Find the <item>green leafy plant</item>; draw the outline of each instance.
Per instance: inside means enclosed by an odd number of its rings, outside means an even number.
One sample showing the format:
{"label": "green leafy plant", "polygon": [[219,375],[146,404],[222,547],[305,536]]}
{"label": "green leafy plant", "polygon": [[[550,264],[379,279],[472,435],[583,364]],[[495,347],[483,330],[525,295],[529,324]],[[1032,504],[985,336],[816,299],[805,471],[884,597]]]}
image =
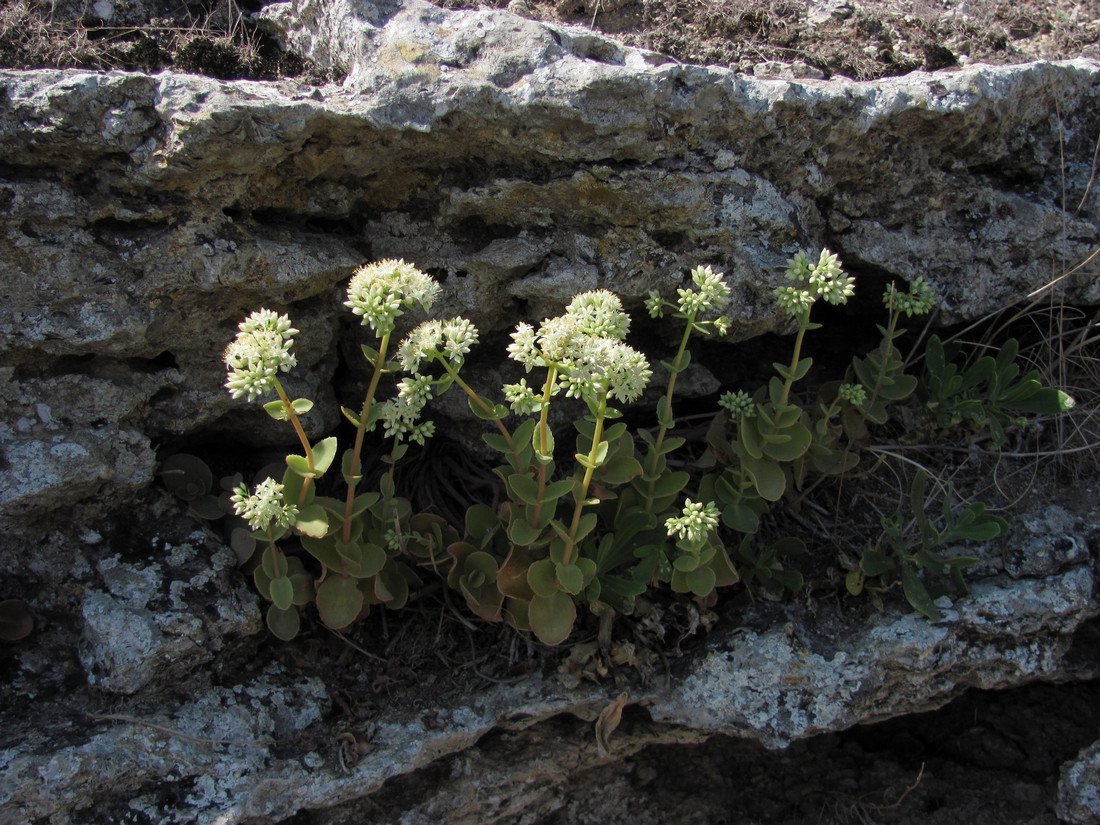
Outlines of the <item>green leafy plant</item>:
{"label": "green leafy plant", "polygon": [[[350,279],[346,304],[378,338],[361,349],[372,374],[361,407],[342,411],[356,431],[352,446],[340,453],[334,436],[310,444],[301,421],[313,409],[309,399],[290,400],[278,377],[295,366],[290,318],[262,309],[245,320],[225,353],[230,393],[251,400],[275,394],[263,407],[273,419],[289,423],[302,447],[278,470],[217,498],[209,469],[189,456],[170,458],[161,469],[166,484],[205,518],[229,508],[249,525],[256,588],[268,602],[267,626],[284,640],[299,633],[302,609],[311,604],[328,627],[343,629],[378,605],[400,609],[427,572],[442,578],[474,614],[489,622],[506,622],[552,646],[569,638],[582,608],[606,618],[633,612],[635,599],[660,584],[706,605],[714,603],[717,589],[742,581],[752,596],[800,589],[804,578],[789,563],[807,549],[798,536],[764,540],[758,533],[772,507],[787,499],[796,508],[812,481],[854,469],[874,427],[887,423],[891,406],[908,400],[918,388],[897,348],[899,317],[929,311],[932,292],[919,278],[903,293],[890,286],[884,297],[889,316],[878,348],[853,360],[842,380],[823,383],[811,401],[799,391],[814,362],[802,352],[816,300],[842,305],[855,289],[836,256],[825,249],[815,262],[802,253],[791,260],[776,299],[792,316],[796,329],[791,360],[774,364],[776,374],[763,388],[725,392],[707,437],[710,471],[695,475],[669,462],[686,440],[675,432],[674,396],[677,379],[690,364],[692,335],[725,334],[730,291],[721,273],[698,267],[673,302],[652,292],[645,303],[651,315],[683,324],[679,347],[664,367],[670,377],[655,407],[656,427],[630,430],[621,407],[638,401],[653,375],[646,357],[626,342],[631,322],[618,297],[604,289],[577,294],[561,315],[515,328],[507,353],[527,374],[502,388],[503,404],[480,395],[459,373],[479,336],[465,318],[421,321],[395,347],[397,319],[411,308],[431,309],[440,287],[410,264],[392,259],[363,267]],[[420,420],[429,401],[456,386],[464,393],[472,413],[492,426],[484,441],[504,459],[495,470],[507,498],[494,507],[474,502],[458,526],[435,514],[417,513],[397,489],[395,471],[411,442],[422,444],[435,432],[433,422]],[[975,503],[957,512],[946,506],[937,526],[925,516],[925,480],[919,475],[909,494],[913,522],[884,518],[883,537],[848,578],[851,592],[882,589],[896,576],[914,607],[932,618],[934,596],[918,574],[947,572],[958,587],[964,562],[936,554],[944,542],[998,535],[1003,523]],[[996,409],[1046,410],[1053,395],[1012,372],[1014,349],[977,370],[993,384]],[[558,444],[550,424],[550,409],[563,398],[577,399],[588,413],[575,423],[573,445]],[[370,431],[390,441],[376,489],[364,489],[363,446]],[[956,376],[932,353],[941,395],[955,398],[983,382]],[[338,466],[345,490],[333,497],[330,470]],[[914,528],[921,545],[910,546]]]}
{"label": "green leafy plant", "polygon": [[1016,339],[1008,339],[994,355],[984,355],[962,367],[957,362],[961,347],[956,343],[944,345],[938,336],[934,335],[929,339],[925,353],[925,375],[918,394],[924,405],[924,412],[931,425],[940,430],[963,429],[973,438],[986,431],[993,446],[1000,447],[1006,442],[1005,427],[1013,424],[1020,425],[1025,414],[1056,414],[1073,408],[1074,400],[1064,391],[1042,386],[1037,369],[1022,375],[1017,360],[1019,345]]}
{"label": "green leafy plant", "polygon": [[[882,519],[883,532],[876,545],[863,553],[858,567],[847,574],[846,587],[854,595],[859,595],[865,587],[871,586],[881,592],[899,580],[905,596],[912,607],[933,621],[938,621],[943,617],[935,604],[936,598],[949,592],[948,581],[956,593],[969,593],[961,572],[979,561],[976,557],[944,554],[935,551],[943,546],[962,541],[978,542],[991,540],[1008,532],[1008,523],[1001,517],[987,512],[984,503],[974,502],[956,510],[954,489],[949,483],[945,490],[939,520],[933,521],[927,514],[927,473],[919,468],[910,486],[909,501],[912,517],[907,520],[900,511]],[[921,577],[922,571],[929,581]]]}

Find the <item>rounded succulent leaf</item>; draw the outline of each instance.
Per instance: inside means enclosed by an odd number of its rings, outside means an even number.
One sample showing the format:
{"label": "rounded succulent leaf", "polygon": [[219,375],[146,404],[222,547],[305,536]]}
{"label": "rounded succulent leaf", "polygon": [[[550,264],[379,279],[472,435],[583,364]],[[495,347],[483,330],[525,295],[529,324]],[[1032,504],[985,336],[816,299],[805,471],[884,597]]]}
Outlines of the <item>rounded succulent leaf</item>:
{"label": "rounded succulent leaf", "polygon": [[347,576],[329,575],[317,589],[316,602],[320,616],[326,625],[334,629],[341,629],[352,623],[358,616],[364,604],[364,596],[357,586],[357,579]]}
{"label": "rounded succulent leaf", "polygon": [[280,609],[287,609],[292,606],[294,598],[294,586],[291,580],[287,575],[275,578],[270,582],[269,589],[273,603]]}
{"label": "rounded succulent leaf", "polygon": [[213,485],[213,476],[207,464],[194,455],[179,453],[168,457],[162,464],[158,472],[170,492],[185,501],[192,501],[210,492]]}
{"label": "rounded succulent leaf", "polygon": [[300,630],[300,618],[297,608],[281,609],[272,603],[266,614],[266,622],[269,629],[276,637],[283,641],[292,640]]}
{"label": "rounded succulent leaf", "polygon": [[571,597],[564,592],[558,591],[550,596],[536,595],[531,601],[528,612],[528,616],[532,631],[544,643],[551,646],[559,644],[569,636],[576,619],[576,607]]}

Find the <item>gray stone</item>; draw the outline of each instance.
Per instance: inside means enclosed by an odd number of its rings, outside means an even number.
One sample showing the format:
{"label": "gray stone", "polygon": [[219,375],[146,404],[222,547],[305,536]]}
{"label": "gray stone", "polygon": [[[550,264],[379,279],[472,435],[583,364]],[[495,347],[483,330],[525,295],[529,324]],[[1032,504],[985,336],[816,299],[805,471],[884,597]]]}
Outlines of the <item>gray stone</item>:
{"label": "gray stone", "polygon": [[[1092,251],[1098,238],[1096,195],[1089,187],[1100,72],[1091,60],[920,74],[869,83],[751,79],[720,68],[667,63],[582,29],[532,21],[504,12],[447,11],[424,3],[300,0],[265,7],[267,23],[292,49],[349,72],[345,82],[313,92],[294,83],[227,83],[193,76],[69,71],[0,72],[6,102],[0,115],[0,147],[10,168],[26,171],[0,182],[0,231],[8,241],[0,272],[10,291],[0,311],[0,350],[8,362],[60,369],[79,382],[87,357],[145,364],[141,388],[149,403],[106,416],[134,421],[114,446],[82,425],[65,432],[63,443],[12,433],[5,449],[38,474],[4,495],[15,507],[44,512],[67,500],[148,477],[150,443],[213,427],[255,443],[291,441],[252,406],[228,399],[219,355],[241,317],[261,305],[290,312],[302,333],[296,345],[300,368],[288,377],[289,391],[318,401],[306,422],[312,437],[329,431],[339,418],[331,377],[353,321],[341,305],[340,285],[365,257],[404,257],[445,279],[440,314],[465,313],[489,336],[559,312],[573,292],[594,286],[614,289],[634,311],[651,288],[671,296],[692,266],[707,262],[726,272],[734,288],[731,341],[787,327],[770,294],[793,251],[831,244],[866,288],[923,275],[935,286],[945,318],[972,318],[1025,296]],[[1069,301],[1100,301],[1094,261],[1053,287]],[[47,381],[29,388],[58,416],[63,404]],[[1083,207],[1067,217],[1055,206],[1063,189]],[[351,347],[342,350],[354,379],[363,373]]]}
{"label": "gray stone", "polygon": [[[420,800],[406,821],[476,821],[488,809],[515,818],[563,810],[549,777],[601,763],[594,740],[564,747],[555,716],[593,721],[618,691],[588,684],[566,690],[551,673],[417,708],[383,708],[361,756],[341,770],[325,685],[272,664],[259,674],[232,671],[234,648],[260,629],[260,611],[234,556],[213,535],[167,532],[149,547],[123,527],[159,530],[169,505],[151,493],[157,448],[211,435],[252,445],[284,444],[294,436],[225,391],[221,354],[243,316],[262,305],[288,312],[301,332],[287,390],[319,402],[306,421],[313,437],[334,429],[343,393],[359,396],[358,325],[342,306],[342,285],[364,258],[405,257],[443,280],[440,315],[463,313],[498,341],[516,322],[556,315],[576,290],[613,288],[636,313],[651,288],[669,297],[698,263],[725,271],[734,289],[730,343],[787,327],[771,295],[794,251],[832,245],[863,287],[927,276],[946,319],[974,318],[1034,292],[1096,248],[1100,208],[1090,182],[1099,115],[1100,66],[1089,60],[913,74],[872,84],[751,78],[720,68],[681,65],[578,28],[542,23],[500,11],[448,11],[414,0],[296,0],[264,8],[265,25],[299,53],[348,74],[341,84],[224,82],[174,73],[0,70],[0,230],[6,299],[0,306],[1,545],[34,609],[81,628],[47,627],[20,652],[11,694],[37,715],[0,753],[0,822],[83,823],[98,808],[123,806],[153,822],[266,822],[368,796],[394,777],[448,764],[450,778]],[[714,633],[665,690],[635,686],[628,701],[648,722],[617,733],[614,753],[725,734],[779,748],[822,732],[937,707],[968,687],[997,688],[1081,676],[1064,659],[1076,628],[1098,612],[1093,549],[1075,520],[1050,510],[1013,537],[974,579],[971,597],[941,604],[945,619],[935,624],[895,608],[857,620],[830,606],[759,604]],[[1051,287],[1058,300],[1100,303],[1095,260]],[[476,747],[494,730],[516,747],[512,761]],[[487,388],[500,382],[498,352],[471,366]],[[689,382],[698,393],[717,389],[703,362]],[[1085,767],[1065,781],[1087,788]],[[331,387],[338,368],[351,386]],[[1059,209],[1063,191],[1079,211]]]}
{"label": "gray stone", "polygon": [[84,623],[79,656],[90,685],[118,694],[133,695],[153,683],[179,678],[211,660],[236,639],[260,632],[262,623],[256,595],[247,590],[236,571],[237,556],[225,546],[211,542],[202,532],[196,532],[179,545],[164,547],[164,561],[143,566],[121,563],[117,556],[105,558],[97,565],[108,592],[85,590],[82,613]]}
{"label": "gray stone", "polygon": [[1096,742],[1079,753],[1077,758],[1063,765],[1058,787],[1057,815],[1061,821],[1075,825],[1097,825],[1100,821],[1100,742]]}

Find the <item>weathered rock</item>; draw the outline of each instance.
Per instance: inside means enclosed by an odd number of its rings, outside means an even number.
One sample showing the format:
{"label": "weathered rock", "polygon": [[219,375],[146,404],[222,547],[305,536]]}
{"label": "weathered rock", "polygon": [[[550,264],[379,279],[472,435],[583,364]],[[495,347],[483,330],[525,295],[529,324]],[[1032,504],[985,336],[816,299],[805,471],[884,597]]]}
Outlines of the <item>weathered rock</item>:
{"label": "weathered rock", "polygon": [[[652,287],[669,293],[690,266],[705,261],[727,271],[735,289],[733,337],[744,338],[787,323],[769,296],[787,257],[798,248],[830,245],[872,291],[887,278],[929,277],[950,316],[971,317],[1024,295],[1091,250],[1097,239],[1095,193],[1087,195],[1100,71],[1089,61],[913,75],[872,84],[754,80],[724,70],[665,63],[580,30],[548,26],[502,13],[447,12],[412,0],[386,5],[281,4],[266,13],[285,24],[287,40],[318,60],[342,61],[351,72],[345,84],[307,93],[291,84],[226,83],[190,76],[44,71],[0,74],[6,90],[0,144],[7,166],[0,228],[9,242],[0,269],[10,295],[0,311],[0,349],[7,364],[54,365],[75,378],[87,370],[71,356],[139,360],[148,397],[131,439],[174,437],[215,426],[262,443],[273,432],[262,415],[248,418],[224,391],[219,353],[240,317],[259,305],[290,308],[302,333],[291,390],[317,399],[311,434],[327,431],[339,417],[329,380],[337,362],[333,339],[348,327],[337,286],[363,258],[407,257],[446,281],[442,313],[463,312],[488,333],[557,313],[575,290],[611,287],[633,305]],[[1059,282],[1058,292],[1080,301],[1100,301],[1090,267]],[[115,456],[103,455],[78,472],[85,478],[119,477]],[[59,446],[10,441],[7,450],[43,458]],[[98,456],[93,434],[78,428],[68,436],[73,448]],[[65,401],[40,384],[33,392],[59,415]],[[1082,207],[1066,217],[1056,205],[1062,189]]]}
{"label": "weathered rock", "polygon": [[1073,825],[1095,825],[1100,822],[1100,741],[1082,751],[1074,761],[1066,763],[1062,769],[1058,789],[1058,801],[1057,812],[1060,819]]}
{"label": "weathered rock", "polygon": [[[228,593],[223,566],[232,563],[229,550],[219,551],[204,579],[201,535],[166,543],[160,563],[138,564],[106,556],[93,575],[102,588],[85,590],[84,662],[91,684],[134,697],[134,711],[93,711],[114,728],[69,732],[63,749],[49,747],[55,723],[41,724],[39,734],[0,753],[0,823],[52,816],[53,825],[87,821],[83,809],[117,803],[172,821],[205,823],[276,822],[304,809],[332,807],[369,796],[394,777],[450,763],[452,775],[408,813],[412,821],[482,822],[491,810],[495,821],[509,822],[562,808],[556,782],[604,763],[591,732],[550,721],[564,713],[592,722],[619,690],[586,682],[565,688],[552,672],[415,707],[386,709],[352,735],[365,751],[341,758],[340,736],[346,722],[319,723],[329,700],[321,678],[302,683],[274,663],[233,690],[195,680],[208,653],[256,627],[255,601]],[[728,618],[699,654],[677,664],[669,686],[631,687],[628,724],[611,738],[614,759],[651,745],[697,743],[717,734],[753,740],[773,748],[858,724],[939,707],[967,688],[1003,688],[1072,675],[1063,661],[1078,627],[1100,611],[1090,555],[1037,562],[1030,575],[994,576],[974,583],[970,597],[941,604],[945,619],[934,624],[897,606],[862,619],[828,605],[757,605]],[[1085,546],[1086,523],[1061,515],[1048,523],[1047,534],[1060,525],[1073,546]],[[493,730],[509,743],[492,757],[474,745]],[[219,620],[209,619],[211,596],[204,582],[214,585]],[[74,698],[44,713],[66,718]],[[167,778],[179,803],[167,802],[161,786]],[[94,689],[80,701],[103,707]],[[570,746],[547,746],[565,735]],[[493,790],[489,799],[475,793],[477,787]]]}
{"label": "weathered rock", "polygon": [[[150,494],[157,444],[272,442],[268,417],[226,394],[220,354],[246,312],[263,305],[291,312],[300,334],[288,390],[319,401],[307,422],[314,436],[332,430],[344,399],[331,376],[356,376],[355,320],[341,307],[341,284],[364,259],[405,256],[443,280],[442,314],[465,313],[490,337],[559,311],[574,291],[613,288],[635,309],[650,288],[671,296],[690,267],[705,262],[727,272],[735,288],[733,340],[785,327],[770,294],[790,253],[830,245],[873,296],[889,278],[928,277],[949,318],[971,318],[1026,295],[1093,251],[1100,207],[1089,185],[1099,120],[1100,66],[1090,60],[914,75],[873,84],[755,79],[720,69],[676,64],[579,29],[549,25],[499,12],[446,11],[414,0],[342,3],[302,0],[266,8],[270,28],[315,61],[347,71],[346,82],[315,89],[284,83],[224,83],[200,77],[71,71],[0,72],[0,235],[0,276],[9,291],[0,308],[0,395],[7,413],[0,425],[0,546],[45,628],[15,650],[4,699],[36,711],[34,726],[13,712],[0,757],[0,822],[79,823],[106,807],[170,823],[270,821],[368,796],[392,777],[466,757],[406,821],[506,821],[562,810],[553,771],[582,772],[601,762],[594,743],[559,749],[561,713],[592,721],[616,692],[597,685],[563,690],[549,673],[431,707],[382,712],[367,752],[343,774],[332,745],[341,729],[318,679],[299,680],[278,664],[220,682],[233,648],[259,629],[259,614],[224,547],[176,528],[155,541],[122,529],[159,530],[166,506]],[[943,605],[945,620],[934,624],[892,609],[861,621],[830,607],[759,606],[724,624],[665,692],[636,686],[616,747],[624,753],[657,743],[694,742],[721,733],[778,746],[866,721],[937,707],[967,687],[1004,687],[1071,676],[1064,659],[1076,628],[1100,609],[1087,530],[1072,519],[1048,513],[984,563],[970,599]],[[1054,290],[1069,301],[1100,302],[1095,261],[1061,280]],[[495,762],[474,747],[492,731],[516,739]],[[471,366],[498,381],[498,352]],[[81,709],[98,714],[107,731],[71,721]],[[715,387],[702,362],[694,383],[706,393]],[[473,785],[496,800],[478,809]],[[110,513],[115,531],[90,526]]]}
{"label": "weathered rock", "polygon": [[97,565],[108,592],[89,589],[84,593],[81,659],[91,685],[126,696],[137,693],[154,681],[169,682],[214,659],[233,639],[258,633],[262,625],[256,596],[236,572],[237,557],[227,546],[209,542],[202,532],[196,532],[180,545],[163,547],[164,561],[142,567],[120,562],[117,556],[105,558]]}

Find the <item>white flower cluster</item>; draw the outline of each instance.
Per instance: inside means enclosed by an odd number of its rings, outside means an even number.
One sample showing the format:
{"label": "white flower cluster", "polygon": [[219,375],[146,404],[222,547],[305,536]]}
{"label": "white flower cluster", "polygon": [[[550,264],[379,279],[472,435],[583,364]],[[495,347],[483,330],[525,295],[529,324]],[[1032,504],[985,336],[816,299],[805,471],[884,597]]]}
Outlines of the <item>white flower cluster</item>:
{"label": "white flower cluster", "polygon": [[624,340],[628,331],[630,320],[628,315],[622,311],[622,304],[618,296],[607,290],[595,290],[576,295],[566,309],[566,313],[581,335]]}
{"label": "white flower cluster", "polygon": [[431,421],[416,423],[424,407],[433,396],[431,378],[427,376],[418,375],[402,379],[398,385],[398,395],[382,404],[379,411],[379,421],[383,427],[385,436],[394,438],[398,441],[407,438],[423,446],[426,439],[434,435],[435,423]]}
{"label": "white flower cluster", "polygon": [[884,294],[884,303],[888,308],[892,305],[897,311],[909,316],[927,314],[935,305],[935,296],[932,289],[922,276],[918,276],[910,283],[908,293],[899,292],[892,286],[887,289]]}
{"label": "white flower cluster", "polygon": [[355,314],[361,316],[363,325],[369,324],[380,337],[393,331],[396,317],[403,315],[403,310],[418,302],[425,311],[431,308],[439,293],[439,284],[429,276],[405,261],[388,259],[361,267],[352,277],[347,290],[348,299],[345,303]]}
{"label": "white flower cluster", "polygon": [[398,348],[398,358],[404,370],[418,374],[421,360],[444,357],[455,367],[461,366],[465,356],[478,341],[478,331],[475,325],[465,318],[456,317],[447,321],[431,320],[423,322],[411,331]]}
{"label": "white flower cluster", "polygon": [[225,385],[235,399],[246,393],[249,401],[274,389],[277,373],[287,371],[296,365],[296,360],[290,351],[297,330],[292,328],[288,315],[280,315],[270,310],[260,309],[239,324],[239,331],[235,339],[224,351],[224,360],[228,369],[228,379]]}
{"label": "white flower cluster", "polygon": [[720,512],[713,502],[696,502],[687,498],[680,517],[672,517],[666,520],[665,525],[669,536],[676,535],[681,539],[685,539],[694,544],[700,543],[719,524]]}
{"label": "white flower cluster", "polygon": [[586,346],[571,359],[562,377],[567,396],[573,396],[589,401],[598,401],[603,394],[623,402],[631,402],[639,397],[653,374],[644,355],[623,342],[609,338],[589,338]]}
{"label": "white flower cluster", "polygon": [[780,286],[775,291],[777,302],[795,316],[805,313],[819,297],[834,305],[844,304],[854,292],[854,279],[846,274],[842,269],[837,255],[823,248],[817,263],[811,263],[807,255],[801,251],[788,261],[787,278],[799,282],[798,286]]}
{"label": "white flower cluster", "polygon": [[248,520],[252,530],[268,530],[272,524],[287,528],[294,526],[299,512],[294,504],[285,503],[283,499],[284,485],[271,478],[267,478],[257,486],[255,492],[250,494],[246,485],[242,484],[236,487],[230,499],[234,506],[235,513]]}
{"label": "white flower cluster", "polygon": [[[544,320],[537,332],[530,324],[520,323],[512,334],[513,343],[508,346],[509,357],[524,365],[528,372],[537,367],[556,367],[560,376],[554,391],[564,389],[567,395],[581,398],[592,403],[607,395],[627,403],[638,398],[652,375],[646,358],[623,341],[629,326],[629,317],[623,312],[619,298],[607,290],[596,290],[576,295],[563,315]],[[506,386],[505,392],[514,412],[524,414],[541,410],[541,400],[524,382]]]}

